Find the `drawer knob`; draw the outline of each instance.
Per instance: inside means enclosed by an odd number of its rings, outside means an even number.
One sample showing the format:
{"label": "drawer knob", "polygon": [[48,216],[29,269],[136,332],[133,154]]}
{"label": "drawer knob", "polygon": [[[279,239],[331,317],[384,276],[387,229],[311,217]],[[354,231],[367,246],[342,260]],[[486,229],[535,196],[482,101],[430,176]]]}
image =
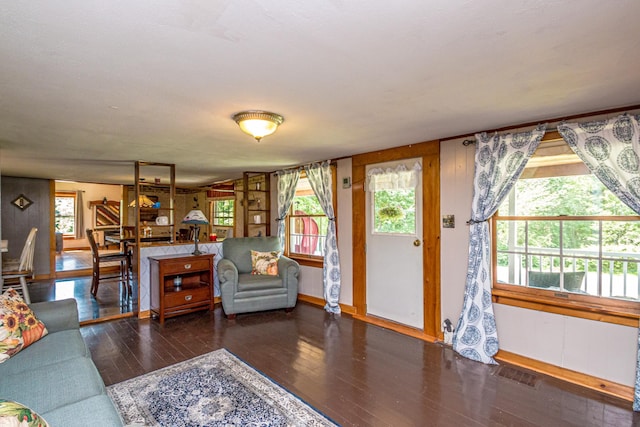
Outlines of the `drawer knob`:
{"label": "drawer knob", "polygon": [[186,295],[185,298],[186,301],[191,301],[193,297],[191,296],[193,295]]}
{"label": "drawer knob", "polygon": [[185,264],[184,267],[187,271],[189,269],[191,268],[191,264]]}

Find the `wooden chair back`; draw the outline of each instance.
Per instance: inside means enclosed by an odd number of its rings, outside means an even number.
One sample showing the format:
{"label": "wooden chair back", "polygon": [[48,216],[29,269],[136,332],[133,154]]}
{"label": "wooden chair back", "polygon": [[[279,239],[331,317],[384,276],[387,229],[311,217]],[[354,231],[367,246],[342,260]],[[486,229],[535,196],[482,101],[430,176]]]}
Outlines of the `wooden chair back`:
{"label": "wooden chair back", "polygon": [[30,231],[28,235],[20,257],[19,270],[21,272],[29,272],[33,271],[33,264],[35,249],[36,234],[38,230],[35,226]]}

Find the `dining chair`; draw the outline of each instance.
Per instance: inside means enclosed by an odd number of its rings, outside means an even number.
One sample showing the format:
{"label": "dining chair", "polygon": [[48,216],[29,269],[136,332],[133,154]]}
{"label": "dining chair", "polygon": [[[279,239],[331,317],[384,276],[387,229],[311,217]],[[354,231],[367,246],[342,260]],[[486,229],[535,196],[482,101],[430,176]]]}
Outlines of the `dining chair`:
{"label": "dining chair", "polygon": [[[92,276],[91,294],[95,297],[97,294],[101,278],[102,279],[120,278],[126,295],[131,293],[129,281],[129,277],[130,259],[127,253],[123,252],[112,252],[100,253],[94,235],[94,230],[88,228],[86,231],[87,238],[90,244],[92,255],[92,267],[93,272]],[[119,262],[120,268],[119,274],[110,276],[101,276],[100,265],[109,262]]]}
{"label": "dining chair", "polygon": [[20,258],[16,260],[9,259],[2,262],[2,284],[0,293],[4,292],[4,288],[8,288],[17,278],[21,286],[23,300],[30,305],[30,297],[27,285],[27,278],[33,279],[34,274],[33,265],[35,246],[36,234],[38,229],[34,227],[30,231],[25,242]]}

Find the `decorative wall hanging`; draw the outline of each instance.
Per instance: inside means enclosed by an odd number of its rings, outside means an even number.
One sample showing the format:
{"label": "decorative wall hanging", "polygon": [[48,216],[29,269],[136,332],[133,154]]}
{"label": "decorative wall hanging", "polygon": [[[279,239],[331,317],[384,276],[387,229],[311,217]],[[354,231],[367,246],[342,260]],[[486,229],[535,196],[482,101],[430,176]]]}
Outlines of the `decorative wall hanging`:
{"label": "decorative wall hanging", "polygon": [[12,204],[22,210],[24,210],[33,204],[33,201],[28,198],[25,195],[21,194],[18,197],[11,202]]}

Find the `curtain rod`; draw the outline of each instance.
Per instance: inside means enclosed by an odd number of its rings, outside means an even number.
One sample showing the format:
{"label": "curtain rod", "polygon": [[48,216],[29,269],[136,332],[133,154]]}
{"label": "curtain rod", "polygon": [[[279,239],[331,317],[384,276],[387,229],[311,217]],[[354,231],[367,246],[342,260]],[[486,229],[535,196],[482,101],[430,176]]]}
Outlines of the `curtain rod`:
{"label": "curtain rod", "polygon": [[[548,123],[561,122],[571,120],[575,120],[583,118],[587,118],[600,115],[626,112],[630,114],[637,114],[637,110],[640,110],[640,105],[632,105],[626,107],[603,110],[593,112],[574,115],[571,116],[559,117],[532,123],[526,123],[483,131],[472,133],[474,134],[464,134],[440,139],[440,142],[458,139],[473,136],[477,133],[487,132],[486,133],[510,131],[511,130],[531,126],[535,126],[541,123]],[[476,142],[474,140],[464,139],[463,145],[467,146]],[[557,126],[548,128],[547,130],[557,130]]]}
{"label": "curtain rod", "polygon": [[[320,161],[307,163],[297,166],[286,168],[276,170],[270,173],[273,174],[277,174],[277,172],[284,171],[282,172],[296,170],[303,170],[305,166],[311,165],[314,164],[321,164],[325,161],[328,161],[326,160],[322,160],[324,161]],[[337,160],[347,157],[343,157],[336,159],[328,160],[330,165],[333,166],[337,166]]]}
{"label": "curtain rod", "polygon": [[[476,140],[474,139],[464,139],[462,143],[465,147],[476,143]],[[552,127],[546,128],[545,132],[545,136],[548,131],[557,131],[557,126]],[[478,132],[481,133],[496,133],[499,131],[493,131],[491,132]]]}

